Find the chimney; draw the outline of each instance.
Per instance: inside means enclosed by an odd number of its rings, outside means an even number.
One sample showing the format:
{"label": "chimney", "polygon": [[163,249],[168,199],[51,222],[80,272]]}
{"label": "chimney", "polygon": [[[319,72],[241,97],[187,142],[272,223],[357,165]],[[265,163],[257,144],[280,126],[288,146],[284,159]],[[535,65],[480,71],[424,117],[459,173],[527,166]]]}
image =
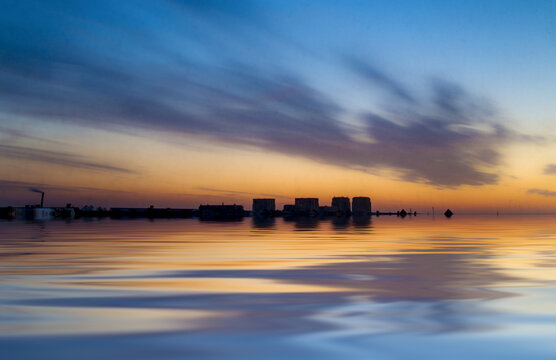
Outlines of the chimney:
{"label": "chimney", "polygon": [[41,208],[43,207],[44,197],[44,192],[42,192],[41,195],[41,202],[40,206]]}

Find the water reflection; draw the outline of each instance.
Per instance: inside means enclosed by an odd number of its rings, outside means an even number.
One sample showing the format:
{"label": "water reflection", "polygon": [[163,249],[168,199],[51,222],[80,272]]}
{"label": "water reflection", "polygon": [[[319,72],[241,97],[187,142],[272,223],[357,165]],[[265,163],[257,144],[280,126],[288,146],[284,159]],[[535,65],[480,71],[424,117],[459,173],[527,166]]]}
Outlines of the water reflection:
{"label": "water reflection", "polygon": [[[456,217],[448,221],[423,217],[407,221],[391,217],[369,218],[248,218],[241,222],[201,222],[194,219],[75,222],[0,222],[0,346],[9,358],[35,358],[45,354],[58,358],[111,358],[342,358],[454,358],[441,351],[434,353],[433,349],[450,349],[465,358],[482,358],[468,345],[475,340],[490,357],[510,358],[527,353],[529,358],[548,358],[555,355],[548,335],[556,331],[556,315],[552,303],[556,273],[551,265],[556,261],[556,226],[553,218],[472,218]],[[513,348],[500,347],[498,339],[511,336]],[[424,344],[428,346],[406,347],[392,344]],[[387,349],[387,353],[375,353],[376,349]],[[479,340],[486,333],[489,340]]]}
{"label": "water reflection", "polygon": [[332,217],[331,221],[333,225],[333,229],[338,230],[349,228],[347,227],[351,225],[351,217],[342,216],[340,217]]}
{"label": "water reflection", "polygon": [[271,229],[275,228],[276,224],[276,218],[272,217],[254,216],[252,218],[253,229]]}
{"label": "water reflection", "polygon": [[[371,216],[352,216],[348,217],[346,216],[316,217],[302,216],[300,217],[286,217],[282,220],[287,223],[291,223],[295,225],[295,229],[300,230],[311,230],[318,229],[321,224],[332,224],[332,230],[336,231],[360,229],[361,230],[368,230],[372,227]],[[265,218],[258,218],[260,219],[253,218],[253,223],[261,221],[264,225]]]}
{"label": "water reflection", "polygon": [[361,216],[353,216],[352,218],[353,226],[356,228],[369,228],[371,225],[371,216],[359,215]]}
{"label": "water reflection", "polygon": [[320,219],[318,217],[306,216],[297,216],[299,217],[286,218],[284,219],[288,222],[293,222],[296,230],[305,231],[310,231],[319,228],[320,223]]}

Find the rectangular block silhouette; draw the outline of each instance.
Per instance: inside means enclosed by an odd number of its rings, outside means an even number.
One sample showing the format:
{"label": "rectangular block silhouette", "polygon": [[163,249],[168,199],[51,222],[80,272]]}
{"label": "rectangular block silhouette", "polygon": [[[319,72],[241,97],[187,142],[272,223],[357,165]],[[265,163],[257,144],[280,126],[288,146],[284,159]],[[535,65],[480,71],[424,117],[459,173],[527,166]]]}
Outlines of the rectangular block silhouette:
{"label": "rectangular block silhouette", "polygon": [[346,215],[351,213],[350,199],[347,197],[333,197],[332,201],[332,205],[333,211]]}
{"label": "rectangular block silhouette", "polygon": [[276,209],[275,204],[275,199],[253,199],[252,209],[253,213],[260,214],[270,214],[274,213]]}
{"label": "rectangular block silhouette", "polygon": [[354,197],[352,201],[352,210],[353,214],[358,215],[363,215],[370,214],[372,210],[371,205],[371,201],[369,197]]}
{"label": "rectangular block silhouette", "polygon": [[296,198],[295,201],[295,210],[296,214],[301,215],[313,215],[318,214],[319,210],[319,203],[318,198]]}

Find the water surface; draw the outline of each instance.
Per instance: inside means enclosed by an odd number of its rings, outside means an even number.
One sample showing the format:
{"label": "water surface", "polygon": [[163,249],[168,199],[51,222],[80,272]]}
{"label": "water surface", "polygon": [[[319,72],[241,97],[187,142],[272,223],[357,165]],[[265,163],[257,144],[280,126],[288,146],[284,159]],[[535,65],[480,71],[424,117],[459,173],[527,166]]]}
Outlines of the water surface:
{"label": "water surface", "polygon": [[456,216],[452,219],[425,217],[408,218],[384,217],[317,220],[251,219],[235,222],[202,222],[196,219],[162,220],[88,220],[39,222],[0,221],[0,355],[2,359],[185,359],[309,359],[556,359],[556,218],[548,216],[511,216],[489,217]]}

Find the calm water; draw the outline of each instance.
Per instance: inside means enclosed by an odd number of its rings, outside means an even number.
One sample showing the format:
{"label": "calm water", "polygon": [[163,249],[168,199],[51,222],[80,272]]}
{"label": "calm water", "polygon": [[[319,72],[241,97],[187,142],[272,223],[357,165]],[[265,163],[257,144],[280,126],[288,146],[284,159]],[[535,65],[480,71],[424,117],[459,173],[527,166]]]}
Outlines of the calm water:
{"label": "calm water", "polygon": [[201,222],[197,220],[126,220],[26,222],[0,222],[0,359],[201,359],[205,358],[258,359],[556,359],[556,217],[480,217],[458,216],[451,219],[424,217],[410,218],[382,217],[370,219],[286,221],[282,219],[259,221],[249,218],[239,222]]}

